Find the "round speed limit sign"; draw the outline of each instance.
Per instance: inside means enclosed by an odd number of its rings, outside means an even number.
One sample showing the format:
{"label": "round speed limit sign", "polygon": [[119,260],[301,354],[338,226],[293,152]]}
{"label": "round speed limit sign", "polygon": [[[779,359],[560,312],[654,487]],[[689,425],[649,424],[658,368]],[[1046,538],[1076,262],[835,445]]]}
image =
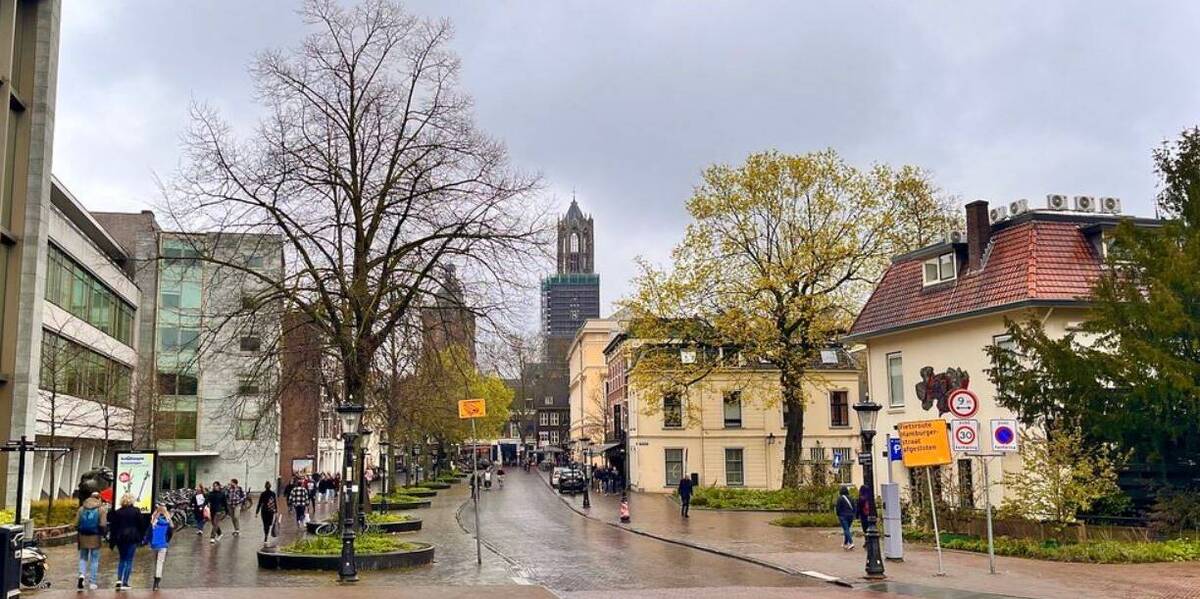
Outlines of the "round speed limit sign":
{"label": "round speed limit sign", "polygon": [[969,418],[975,415],[979,408],[979,401],[976,395],[971,391],[967,389],[956,389],[950,393],[947,404],[950,410],[957,418]]}
{"label": "round speed limit sign", "polygon": [[974,445],[977,438],[977,434],[972,426],[960,426],[955,432],[956,440],[963,445]]}

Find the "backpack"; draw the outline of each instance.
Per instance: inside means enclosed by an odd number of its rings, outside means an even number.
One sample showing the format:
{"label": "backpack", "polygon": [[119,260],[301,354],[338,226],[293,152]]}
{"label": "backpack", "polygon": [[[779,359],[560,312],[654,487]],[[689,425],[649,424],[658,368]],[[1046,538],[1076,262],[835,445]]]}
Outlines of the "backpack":
{"label": "backpack", "polygon": [[85,508],[79,519],[78,530],[79,534],[90,535],[94,535],[99,534],[100,524],[99,508]]}

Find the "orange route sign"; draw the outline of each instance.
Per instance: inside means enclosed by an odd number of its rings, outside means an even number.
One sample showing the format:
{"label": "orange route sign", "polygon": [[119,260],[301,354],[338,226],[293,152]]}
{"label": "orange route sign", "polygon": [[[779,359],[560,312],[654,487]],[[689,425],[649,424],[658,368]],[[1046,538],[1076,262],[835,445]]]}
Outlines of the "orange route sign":
{"label": "orange route sign", "polygon": [[897,425],[901,446],[904,467],[910,468],[943,465],[953,463],[947,424],[943,419],[902,422]]}
{"label": "orange route sign", "polygon": [[484,399],[467,399],[458,401],[458,411],[460,419],[466,419],[481,418],[486,416],[486,404]]}

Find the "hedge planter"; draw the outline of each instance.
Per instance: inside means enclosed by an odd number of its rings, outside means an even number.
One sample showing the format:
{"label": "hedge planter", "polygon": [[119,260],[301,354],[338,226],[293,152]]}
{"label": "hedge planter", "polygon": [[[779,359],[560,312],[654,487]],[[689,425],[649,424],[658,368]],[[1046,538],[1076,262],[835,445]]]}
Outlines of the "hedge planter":
{"label": "hedge planter", "polygon": [[[437,490],[443,490],[451,488],[451,483],[444,481],[429,481],[420,484],[422,485],[419,485],[428,489]],[[457,483],[457,480],[453,481]]]}
{"label": "hedge planter", "polygon": [[[401,510],[408,510],[431,507],[432,502],[429,500],[417,500],[415,501],[388,501],[386,505],[386,511]],[[372,502],[371,506],[373,510],[385,511],[383,502],[378,503]]]}
{"label": "hedge planter", "polygon": [[400,492],[407,496],[419,498],[429,498],[437,496],[437,491],[432,488],[426,487],[422,487],[420,488],[404,488],[400,489]]}
{"label": "hedge planter", "polygon": [[[419,531],[422,527],[422,520],[419,518],[412,518],[407,520],[396,522],[385,522],[369,523],[369,527],[383,533],[399,533]],[[310,534],[317,534],[317,529],[329,522],[310,522],[305,526]]]}
{"label": "hedge planter", "polygon": [[440,478],[437,482],[448,485],[446,488],[449,488],[449,485],[460,484],[464,479],[457,477],[449,477],[447,478]]}
{"label": "hedge planter", "polygon": [[[411,548],[401,551],[373,554],[356,554],[355,561],[359,570],[376,570],[408,568],[432,563],[434,558],[434,546],[426,543],[411,543]],[[257,553],[259,567],[265,569],[288,570],[316,570],[337,571],[340,564],[340,555],[316,555],[293,553],[264,548]]]}

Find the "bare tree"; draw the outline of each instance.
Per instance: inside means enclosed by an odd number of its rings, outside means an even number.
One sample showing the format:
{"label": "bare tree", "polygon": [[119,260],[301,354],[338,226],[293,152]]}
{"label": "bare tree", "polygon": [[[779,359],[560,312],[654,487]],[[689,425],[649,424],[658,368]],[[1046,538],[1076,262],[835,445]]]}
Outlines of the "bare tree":
{"label": "bare tree", "polygon": [[[193,123],[185,139],[188,165],[166,191],[168,213],[184,229],[217,231],[228,235],[267,234],[280,241],[287,266],[280,277],[272,277],[216,252],[203,252],[200,259],[240,272],[260,286],[257,299],[303,313],[317,327],[341,369],[341,386],[346,401],[367,404],[378,352],[394,329],[437,294],[436,266],[453,262],[470,288],[503,289],[527,276],[520,258],[540,252],[545,229],[541,214],[531,206],[536,179],[509,170],[504,147],[477,131],[471,119],[471,100],[456,87],[459,62],[447,49],[451,27],[407,15],[393,2],[370,0],[348,9],[330,0],[306,1],[300,14],[315,30],[293,54],[271,51],[261,54],[251,69],[266,115],[250,139],[238,141],[213,109],[193,107]],[[508,299],[500,293],[492,302],[470,302],[485,315]]]}

